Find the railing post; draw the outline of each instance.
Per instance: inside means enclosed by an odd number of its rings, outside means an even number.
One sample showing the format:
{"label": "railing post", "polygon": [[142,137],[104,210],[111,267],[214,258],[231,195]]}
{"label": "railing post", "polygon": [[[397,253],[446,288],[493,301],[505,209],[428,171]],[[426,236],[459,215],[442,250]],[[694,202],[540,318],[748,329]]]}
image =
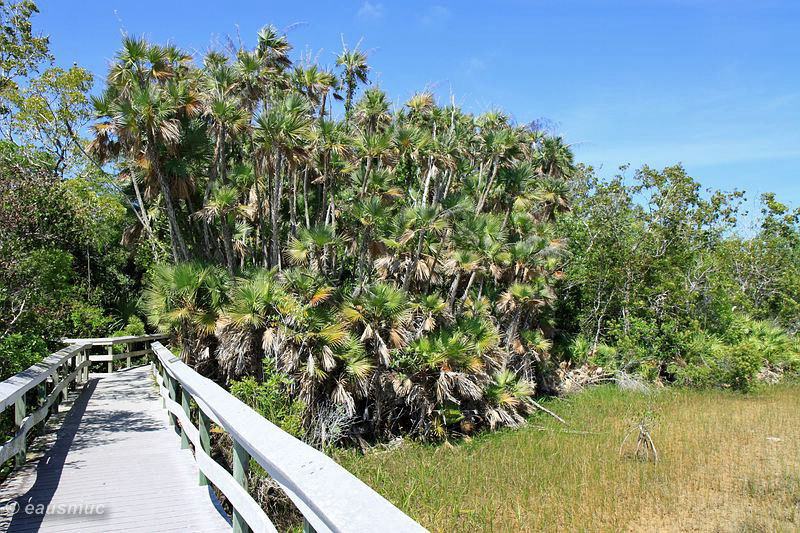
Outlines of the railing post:
{"label": "railing post", "polygon": [[[248,475],[250,454],[233,438],[233,476],[236,482],[246,490],[248,486]],[[233,508],[233,533],[247,533],[251,530],[241,515]]]}
{"label": "railing post", "polygon": [[[63,396],[63,393],[60,393],[54,400],[53,404],[51,406],[50,410],[51,414],[57,414],[59,411],[59,405]],[[53,387],[54,391],[59,384],[61,380],[60,371],[61,373],[61,367],[58,367],[53,374]],[[68,361],[64,363],[68,365]]]}
{"label": "railing post", "polygon": [[[20,398],[15,401],[15,425],[18,430],[22,425],[26,416],[26,394],[22,394]],[[26,458],[27,448],[27,443],[25,438],[23,438],[22,447],[21,451],[15,456],[15,465],[18,467],[24,464]]]}
{"label": "railing post", "polygon": [[[202,409],[198,408],[198,425],[200,445],[203,451],[210,456],[211,454],[211,445],[210,441],[211,429],[211,422],[209,417],[205,415]],[[199,476],[199,484],[206,487],[209,483],[208,479],[200,469]]]}
{"label": "railing post", "polygon": [[[133,345],[132,343],[125,343],[127,353],[130,353]],[[129,355],[126,359],[126,368],[131,368],[131,358]]]}
{"label": "railing post", "polygon": [[108,347],[107,352],[110,358],[108,362],[108,366],[107,367],[108,373],[112,373],[113,371],[113,355],[114,355],[113,351],[114,347],[113,343],[108,345]]}
{"label": "railing post", "polygon": [[[177,392],[176,389],[177,385],[177,381],[171,376],[167,374],[169,394],[170,400],[176,401]],[[174,427],[176,422],[175,416],[170,412],[168,412],[169,424]]]}
{"label": "railing post", "polygon": [[83,384],[88,383],[88,380],[91,363],[90,362],[90,349],[86,348],[83,352],[83,362],[89,362],[83,370]]}
{"label": "railing post", "polygon": [[[184,388],[178,384],[178,391],[181,397],[181,405],[185,414],[190,420],[190,396]],[[185,429],[181,423],[181,449],[185,449],[189,448],[189,440],[188,435]]]}
{"label": "railing post", "polygon": [[[61,393],[61,400],[59,401],[65,402],[68,398],[68,392],[70,388],[75,382],[77,378],[77,373],[76,378],[71,381],[64,386]],[[78,365],[78,359],[79,355],[76,354],[75,357],[69,359],[75,363],[69,367],[65,368],[65,373],[64,371],[65,379]]]}
{"label": "railing post", "polygon": [[44,405],[46,401],[47,395],[47,380],[43,380],[37,387],[37,392],[38,396],[37,401],[37,409]]}
{"label": "railing post", "polygon": [[[162,384],[165,388],[169,387],[168,379],[165,367],[157,358],[157,363],[159,371],[161,375],[162,380]],[[162,394],[161,396],[160,391],[159,391],[162,401],[162,408],[166,408],[166,401]]]}

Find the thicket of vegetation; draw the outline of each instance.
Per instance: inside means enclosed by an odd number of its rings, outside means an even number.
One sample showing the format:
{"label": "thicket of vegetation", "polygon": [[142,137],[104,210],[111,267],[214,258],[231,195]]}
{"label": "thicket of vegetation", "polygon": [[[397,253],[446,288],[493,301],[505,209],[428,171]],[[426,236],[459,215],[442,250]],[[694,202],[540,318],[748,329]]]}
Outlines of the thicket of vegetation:
{"label": "thicket of vegetation", "polygon": [[473,116],[422,91],[397,108],[384,90],[370,83],[368,57],[359,49],[344,48],[331,68],[293,54],[287,37],[268,25],[257,34],[254,46],[235,45],[194,57],[174,45],[163,46],[126,35],[101,90],[90,94],[92,77],[78,66],[66,71],[52,66],[45,39],[31,31],[32,1],[3,5],[3,39],[0,57],[3,141],[0,147],[0,305],[3,353],[15,353],[0,370],[7,376],[45,351],[47,342],[64,335],[143,331],[142,317],[154,328],[174,334],[184,359],[292,432],[323,446],[340,437],[383,439],[399,434],[434,439],[472,432],[477,428],[519,424],[534,407],[533,394],[552,391],[555,371],[587,363],[667,382],[750,388],[758,371],[797,370],[800,284],[800,214],[766,194],[762,212],[742,217],[743,193],[705,191],[679,166],[605,179],[576,161],[566,141],[534,124],[519,124],[500,110]]}
{"label": "thicket of vegetation", "polygon": [[63,336],[93,336],[128,327],[144,328],[135,308],[135,290],[140,276],[128,250],[119,245],[128,219],[123,197],[111,184],[109,177],[84,157],[77,134],[91,118],[88,92],[92,85],[92,76],[77,65],[68,70],[56,67],[49,52],[48,40],[33,31],[30,18],[38,11],[32,1],[0,4],[0,182],[0,380],[24,369],[61,346],[57,339]]}

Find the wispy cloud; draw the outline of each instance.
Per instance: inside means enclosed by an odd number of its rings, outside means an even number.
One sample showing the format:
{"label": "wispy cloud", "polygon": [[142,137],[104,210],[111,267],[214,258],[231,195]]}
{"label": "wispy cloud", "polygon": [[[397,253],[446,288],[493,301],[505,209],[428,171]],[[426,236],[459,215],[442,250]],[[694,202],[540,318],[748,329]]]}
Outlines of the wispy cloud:
{"label": "wispy cloud", "polygon": [[438,4],[434,4],[428,8],[428,10],[419,18],[419,22],[422,26],[431,27],[443,25],[451,16],[451,11],[446,7]]}
{"label": "wispy cloud", "polygon": [[374,3],[367,0],[365,1],[356,13],[358,17],[365,20],[377,20],[383,17],[384,7],[382,3],[378,2]]}
{"label": "wispy cloud", "polygon": [[480,57],[476,56],[470,56],[464,63],[465,72],[469,75],[474,75],[479,73],[485,70],[487,66],[485,60]]}

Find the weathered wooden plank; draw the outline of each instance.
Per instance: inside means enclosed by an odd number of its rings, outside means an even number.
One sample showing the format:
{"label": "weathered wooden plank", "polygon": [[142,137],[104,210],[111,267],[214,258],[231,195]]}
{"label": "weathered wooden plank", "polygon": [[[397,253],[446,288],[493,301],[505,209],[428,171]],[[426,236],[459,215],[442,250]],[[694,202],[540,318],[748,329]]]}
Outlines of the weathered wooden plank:
{"label": "weathered wooden plank", "polygon": [[277,481],[315,530],[320,533],[328,531],[371,532],[380,524],[391,524],[392,531],[426,531],[422,527],[361,481],[325,455],[288,434],[236,399],[218,385],[193,371],[159,343],[155,341],[152,348],[171,378],[177,379],[196,401],[201,400],[233,439]]}

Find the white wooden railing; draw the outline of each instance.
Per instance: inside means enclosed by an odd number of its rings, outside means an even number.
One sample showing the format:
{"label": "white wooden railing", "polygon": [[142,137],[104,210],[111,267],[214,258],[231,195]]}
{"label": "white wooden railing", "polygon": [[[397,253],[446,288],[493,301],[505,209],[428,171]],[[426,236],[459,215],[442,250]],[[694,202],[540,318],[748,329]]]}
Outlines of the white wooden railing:
{"label": "white wooden railing", "polygon": [[[13,405],[16,430],[12,438],[0,445],[0,465],[14,457],[17,467],[24,462],[27,450],[28,436],[32,429],[45,420],[50,412],[57,411],[59,403],[67,398],[68,391],[77,385],[88,381],[89,369],[92,362],[108,362],[108,372],[113,371],[113,361],[125,358],[130,368],[132,358],[145,356],[151,353],[150,343],[168,337],[164,335],[146,335],[106,338],[74,339],[63,339],[69,346],[54,353],[38,363],[0,383],[0,414]],[[91,354],[91,349],[96,346],[108,348],[106,354]],[[127,347],[124,353],[114,354],[113,346],[123,344]],[[138,342],[142,347],[136,351],[132,349]]]}
{"label": "white wooden railing", "polygon": [[[89,362],[107,362],[107,371],[112,373],[114,361],[126,359],[126,367],[131,367],[131,358],[140,357],[151,353],[150,343],[168,338],[168,335],[156,334],[149,335],[94,338],[77,338],[73,339],[69,338],[61,339],[66,344],[84,344],[93,347],[106,348],[106,353],[89,354]],[[114,353],[114,345],[125,345],[125,349],[123,353]],[[138,350],[134,350],[136,343],[141,345]]]}
{"label": "white wooden railing", "polygon": [[[0,383],[0,413],[14,405],[16,433],[0,447],[0,465],[15,457],[17,467],[24,462],[27,449],[28,434],[38,424],[45,420],[48,414],[58,408],[58,404],[67,397],[69,387],[73,388],[76,381],[85,382],[88,378],[88,368],[90,363],[85,352],[86,345],[74,344],[52,354],[39,363],[11,377]],[[36,409],[29,413],[29,409]]]}
{"label": "white wooden railing", "polygon": [[[212,381],[198,374],[158,342],[152,344],[157,362],[153,367],[164,404],[169,413],[170,423],[179,425],[182,447],[188,448],[191,442],[200,472],[200,484],[213,483],[230,501],[234,510],[233,524],[235,532],[251,530],[257,533],[277,531],[272,523],[247,490],[247,473],[251,458],[260,465],[281,487],[305,518],[304,531],[327,532],[421,532],[426,530],[327,456],[285,432],[267,420]],[[210,439],[212,423],[229,434],[233,442],[233,473],[229,472],[211,457]],[[196,405],[197,426],[192,420],[192,400]]]}

